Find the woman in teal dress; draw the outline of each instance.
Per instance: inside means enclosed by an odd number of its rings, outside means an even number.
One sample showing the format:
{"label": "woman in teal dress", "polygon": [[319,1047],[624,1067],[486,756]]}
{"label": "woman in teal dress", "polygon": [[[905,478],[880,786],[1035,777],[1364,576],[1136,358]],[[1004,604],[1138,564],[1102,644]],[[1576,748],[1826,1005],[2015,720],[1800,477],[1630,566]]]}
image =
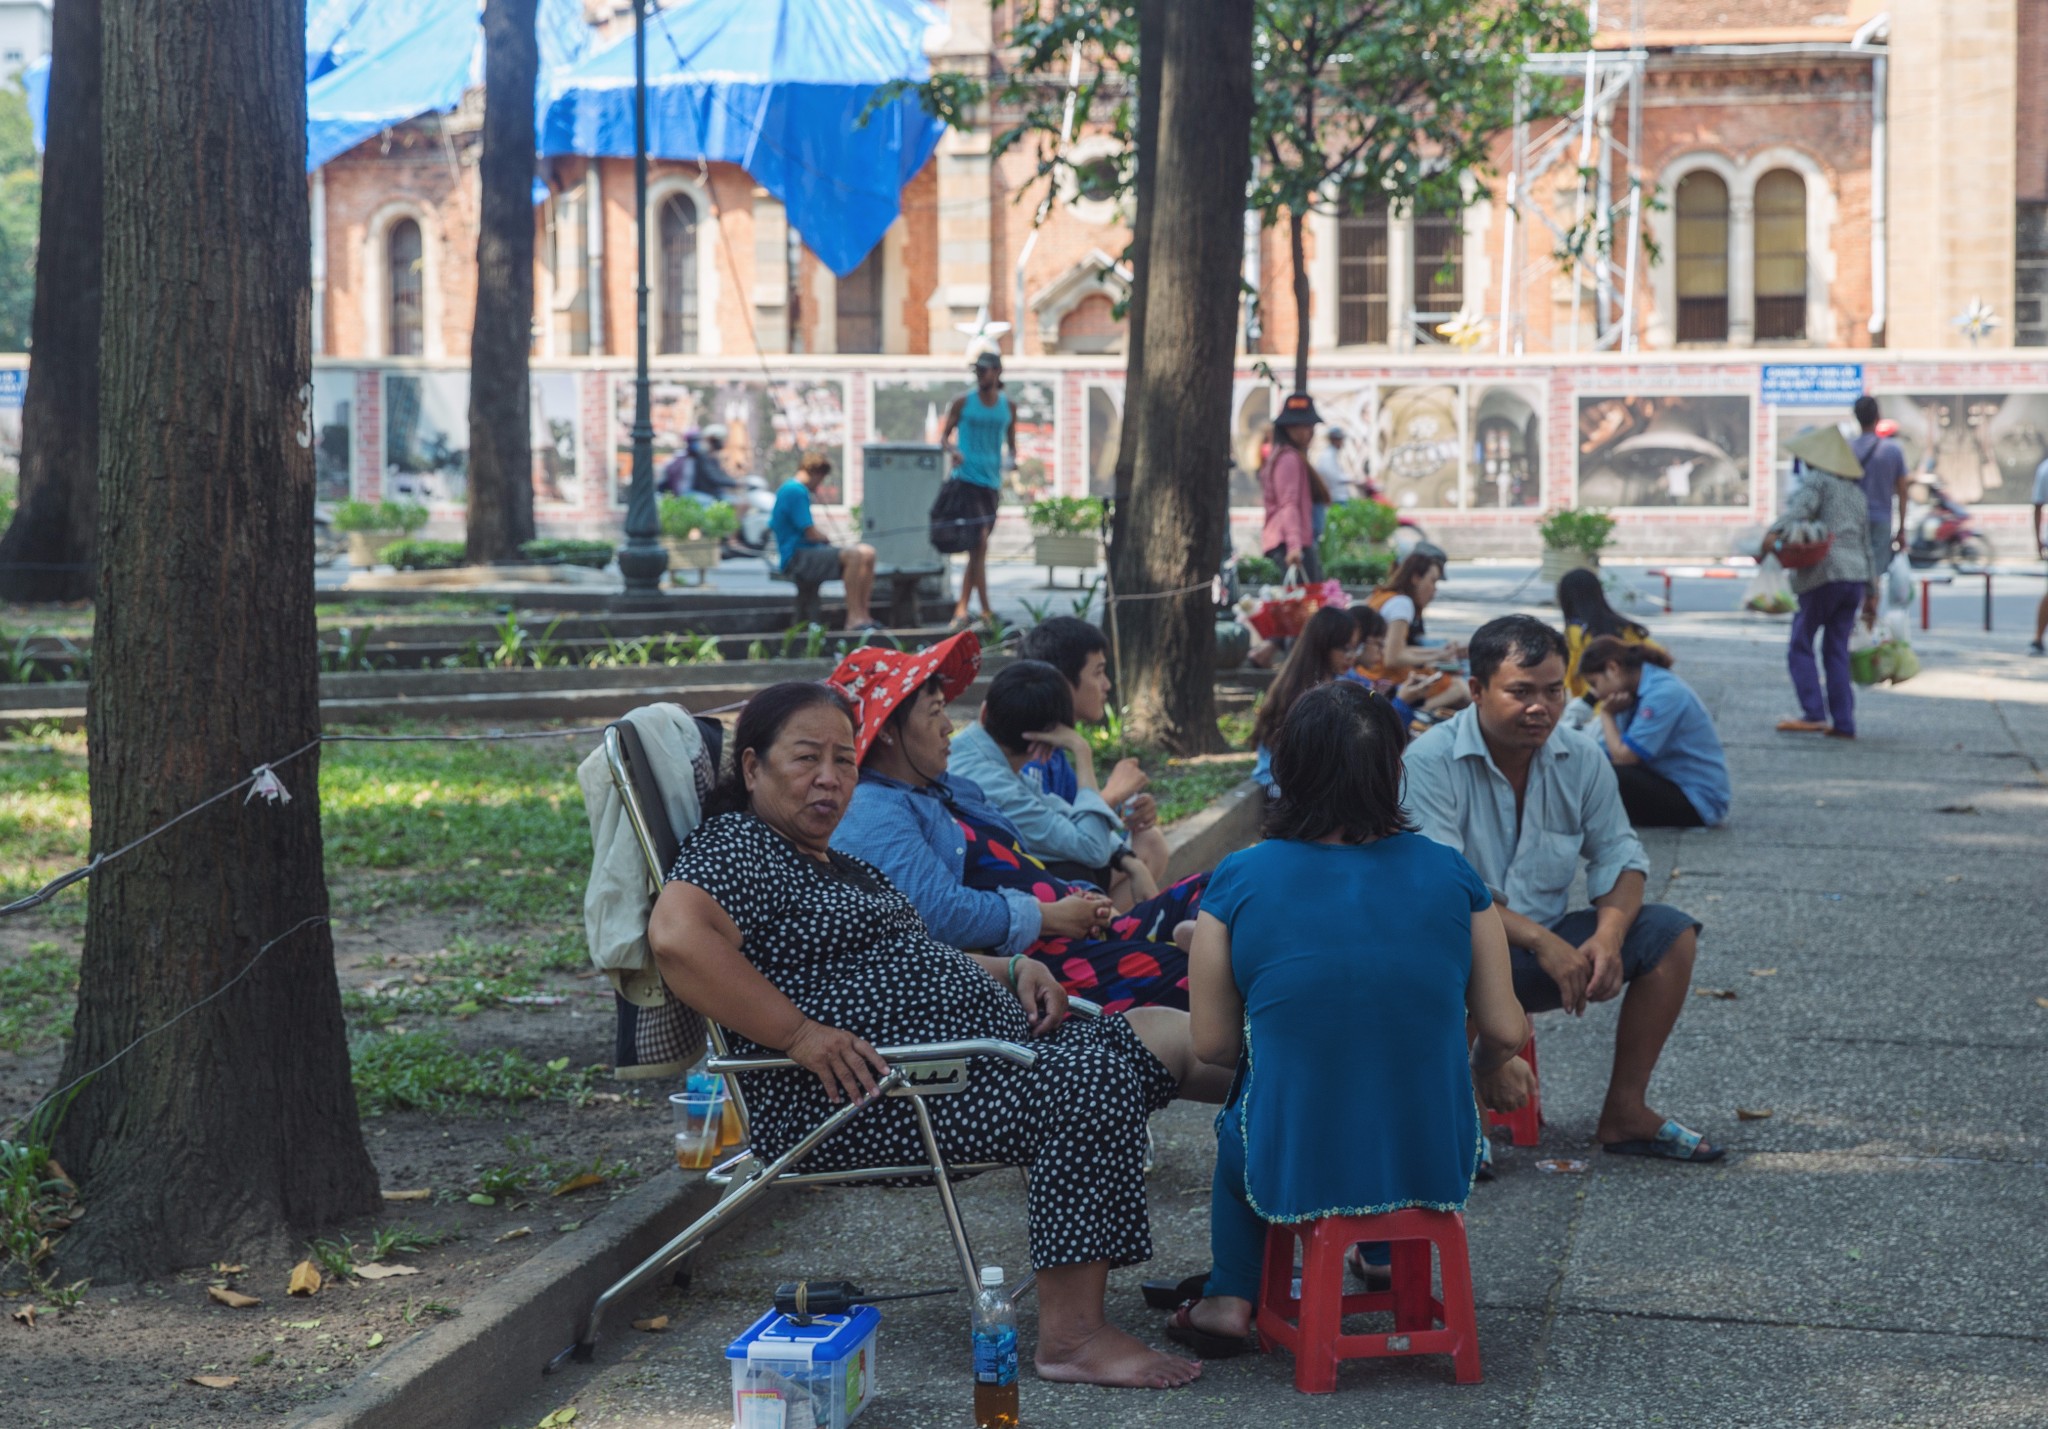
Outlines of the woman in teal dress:
{"label": "woman in teal dress", "polygon": [[992,612],[986,577],[986,552],[1000,498],[1006,445],[1013,465],[1016,453],[1015,410],[1001,384],[1002,358],[993,351],[984,351],[975,360],[976,387],[954,399],[946,414],[941,442],[954,461],[951,478],[960,482],[983,503],[985,520],[967,553],[967,565],[953,619],[953,629],[964,629],[969,619],[970,597],[978,592],[984,615]]}
{"label": "woman in teal dress", "polygon": [[[1488,888],[1460,854],[1413,831],[1400,800],[1404,731],[1385,697],[1354,681],[1313,688],[1291,708],[1274,748],[1275,797],[1259,844],[1224,859],[1212,875],[1197,922],[1190,962],[1192,1031],[1196,1053],[1211,1064],[1235,1066],[1237,1081],[1217,1121],[1218,1151],[1212,1194],[1212,1268],[1204,1297],[1177,1310],[1166,1333],[1211,1358],[1246,1349],[1268,1225],[1407,1208],[1461,1209],[1472,1185],[1482,1136],[1473,1095],[1504,1111],[1524,1104],[1530,1089],[1530,1071],[1515,1055],[1529,1037],[1529,1023],[1514,995],[1505,930]],[[1478,1036],[1468,1047],[1468,1016]]]}

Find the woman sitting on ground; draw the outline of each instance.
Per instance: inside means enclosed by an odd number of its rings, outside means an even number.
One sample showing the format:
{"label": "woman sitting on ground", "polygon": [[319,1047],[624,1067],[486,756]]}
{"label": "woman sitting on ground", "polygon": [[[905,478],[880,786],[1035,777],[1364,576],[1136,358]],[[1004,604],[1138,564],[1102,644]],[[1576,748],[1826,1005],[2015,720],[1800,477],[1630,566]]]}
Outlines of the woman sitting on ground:
{"label": "woman sitting on ground", "polygon": [[[1532,1075],[1516,1055],[1531,1033],[1515,995],[1505,929],[1488,888],[1460,854],[1413,831],[1400,801],[1405,733],[1384,698],[1354,682],[1339,681],[1307,693],[1290,711],[1274,752],[1281,793],[1267,811],[1263,843],[1225,858],[1215,871],[1194,940],[1194,1038],[1202,1059],[1237,1071],[1229,1099],[1219,1117],[1211,1212],[1212,1269],[1204,1297],[1176,1311],[1166,1333],[1210,1358],[1246,1350],[1268,1224],[1415,1207],[1457,1211],[1470,1193],[1482,1137],[1472,1093],[1502,1111],[1525,1103]],[[1341,1098],[1311,1094],[1341,1084]]]}
{"label": "woman sitting on ground", "polygon": [[1358,628],[1349,611],[1326,607],[1315,612],[1304,626],[1259,707],[1254,720],[1252,738],[1257,757],[1251,776],[1273,792],[1274,784],[1270,748],[1294,703],[1310,690],[1350,672],[1359,651]]}
{"label": "woman sitting on ground", "polygon": [[1634,827],[1712,827],[1724,822],[1730,807],[1731,786],[1724,752],[1711,717],[1693,689],[1670,672],[1671,657],[1654,643],[1630,643],[1604,635],[1585,646],[1579,668],[1598,704],[1603,742],[1616,773],[1625,810]]}
{"label": "woman sitting on ground", "polygon": [[1588,698],[1590,691],[1582,671],[1582,655],[1589,644],[1600,637],[1611,637],[1632,645],[1647,645],[1666,654],[1662,663],[1667,669],[1672,660],[1654,640],[1647,628],[1617,612],[1608,601],[1598,573],[1588,569],[1577,569],[1567,572],[1559,581],[1555,593],[1567,641],[1567,693],[1574,699]]}
{"label": "woman sitting on ground", "polygon": [[871,646],[848,654],[829,679],[858,703],[860,782],[833,846],[874,862],[908,895],[934,936],[951,945],[1032,959],[1049,968],[1066,989],[1118,1011],[1134,1007],[1187,1007],[1186,939],[1207,877],[1198,874],[1119,914],[1100,887],[1056,877],[1024,848],[1021,835],[973,781],[948,774],[952,728],[946,705],[963,694],[980,667],[975,634],[965,631],[913,656]]}
{"label": "woman sitting on ground", "polygon": [[1343,677],[1365,685],[1387,697],[1404,729],[1424,729],[1455,710],[1459,691],[1454,681],[1448,688],[1437,673],[1416,672],[1401,680],[1376,678],[1371,672],[1384,667],[1387,622],[1379,611],[1363,604],[1349,610],[1358,631],[1358,652],[1352,668]]}
{"label": "woman sitting on ground", "polygon": [[[1179,1016],[1156,1012],[1071,1022],[1057,981],[1029,960],[966,956],[933,938],[901,892],[874,866],[829,847],[858,779],[854,709],[842,694],[820,683],[786,683],[759,692],[742,712],[732,743],[731,770],[707,804],[704,821],[686,841],[648,925],[649,946],[672,990],[732,1033],[735,1055],[785,1055],[802,1068],[746,1074],[754,1152],[765,1161],[784,1154],[845,1099],[867,1096],[889,1070],[876,1045],[988,1038],[1033,1043],[1039,1059],[1028,1069],[994,1059],[977,1059],[969,1091],[923,1101],[948,1160],[1026,1165],[1033,1263],[1039,1268],[1040,1333],[1035,1362],[1041,1378],[1138,1387],[1174,1387],[1196,1379],[1200,1366],[1156,1352],[1104,1320],[1103,1296],[1108,1268],[1147,1260],[1151,1253],[1143,1180],[1147,1117],[1174,1097],[1178,1073],[1146,1046]],[[888,1098],[869,1108],[800,1163],[805,1172],[920,1164],[925,1154],[909,1102]]]}
{"label": "woman sitting on ground", "polygon": [[1404,681],[1426,674],[1429,684],[1415,687],[1422,696],[1420,704],[1411,698],[1424,725],[1432,724],[1471,703],[1465,682],[1439,667],[1463,660],[1464,650],[1458,642],[1432,642],[1426,636],[1424,614],[1445,574],[1445,555],[1433,546],[1421,545],[1404,557],[1381,587],[1366,599],[1367,606],[1378,611],[1387,624],[1383,657],[1377,665],[1360,670],[1371,679]]}

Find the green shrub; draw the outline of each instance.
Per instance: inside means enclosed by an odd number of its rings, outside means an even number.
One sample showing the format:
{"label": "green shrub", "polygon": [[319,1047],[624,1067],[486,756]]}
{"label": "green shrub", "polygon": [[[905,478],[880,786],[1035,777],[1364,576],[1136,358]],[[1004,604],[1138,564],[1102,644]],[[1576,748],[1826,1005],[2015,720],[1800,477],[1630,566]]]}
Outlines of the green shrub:
{"label": "green shrub", "polygon": [[589,540],[557,539],[540,539],[522,544],[519,548],[520,557],[530,562],[567,564],[595,569],[604,569],[613,558],[614,548],[610,542]]}
{"label": "green shrub", "polygon": [[384,551],[384,560],[396,568],[403,570],[433,570],[457,568],[467,564],[465,543],[439,541],[405,540],[393,544]]}
{"label": "green shrub", "polygon": [[665,495],[659,500],[659,520],[662,535],[674,539],[724,539],[736,534],[739,528],[739,512],[729,504],[705,501],[690,495],[673,496]]}
{"label": "green shrub", "polygon": [[1616,520],[1604,511],[1590,510],[1563,510],[1552,513],[1539,524],[1538,532],[1547,550],[1575,551],[1594,557],[1611,542]]}
{"label": "green shrub", "polygon": [[341,532],[381,532],[398,531],[408,534],[423,527],[429,518],[428,508],[419,503],[386,501],[377,503],[350,500],[337,504],[331,518],[334,529]]}
{"label": "green shrub", "polygon": [[1362,555],[1348,555],[1324,561],[1325,577],[1335,579],[1348,586],[1376,586],[1382,583],[1391,572],[1394,562],[1392,554],[1388,552],[1375,552]]}
{"label": "green shrub", "polygon": [[1027,519],[1034,534],[1050,536],[1065,535],[1094,535],[1100,531],[1104,514],[1104,503],[1100,497],[1085,496],[1081,497],[1047,497],[1032,502],[1027,508]]}
{"label": "green shrub", "polygon": [[1398,528],[1398,513],[1393,506],[1367,499],[1334,504],[1329,510],[1320,546],[1326,561],[1348,553],[1383,546],[1392,538]]}
{"label": "green shrub", "polygon": [[1282,579],[1283,573],[1277,563],[1261,555],[1241,556],[1235,564],[1240,586],[1250,586],[1276,584]]}

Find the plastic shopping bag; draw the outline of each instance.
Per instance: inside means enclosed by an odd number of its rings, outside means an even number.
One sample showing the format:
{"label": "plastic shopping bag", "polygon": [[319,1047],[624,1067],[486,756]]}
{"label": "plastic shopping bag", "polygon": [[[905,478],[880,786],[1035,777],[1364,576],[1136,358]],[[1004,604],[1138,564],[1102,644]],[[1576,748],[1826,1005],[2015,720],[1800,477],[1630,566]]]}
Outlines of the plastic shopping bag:
{"label": "plastic shopping bag", "polygon": [[1761,561],[1745,595],[1742,608],[1770,615],[1788,614],[1796,608],[1796,600],[1791,591],[1784,569],[1774,555],[1766,555]]}
{"label": "plastic shopping bag", "polygon": [[1886,654],[1887,642],[1882,634],[1873,627],[1859,622],[1852,632],[1850,640],[1850,666],[1852,679],[1857,685],[1869,686],[1883,682],[1887,677],[1891,662]]}

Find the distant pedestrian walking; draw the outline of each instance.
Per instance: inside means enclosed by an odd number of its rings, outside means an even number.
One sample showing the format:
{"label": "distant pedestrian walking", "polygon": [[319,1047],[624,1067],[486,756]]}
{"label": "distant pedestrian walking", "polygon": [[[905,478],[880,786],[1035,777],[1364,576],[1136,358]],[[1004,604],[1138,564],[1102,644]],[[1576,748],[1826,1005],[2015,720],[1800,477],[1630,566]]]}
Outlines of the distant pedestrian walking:
{"label": "distant pedestrian walking", "polygon": [[[1802,710],[1799,716],[1781,720],[1776,727],[1783,732],[1823,732],[1836,738],[1855,738],[1854,694],[1848,646],[1857,617],[1871,591],[1872,542],[1860,462],[1838,429],[1824,426],[1785,443],[1806,475],[1787,498],[1783,515],[1766,536],[1765,550],[1780,551],[1794,526],[1818,524],[1832,542],[1818,563],[1790,569],[1790,582],[1798,600],[1787,659],[1789,675]],[[1821,665],[1826,677],[1825,699],[1813,649],[1816,636],[1822,641]]]}

